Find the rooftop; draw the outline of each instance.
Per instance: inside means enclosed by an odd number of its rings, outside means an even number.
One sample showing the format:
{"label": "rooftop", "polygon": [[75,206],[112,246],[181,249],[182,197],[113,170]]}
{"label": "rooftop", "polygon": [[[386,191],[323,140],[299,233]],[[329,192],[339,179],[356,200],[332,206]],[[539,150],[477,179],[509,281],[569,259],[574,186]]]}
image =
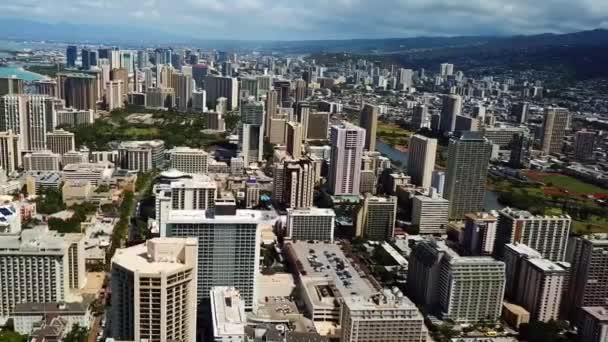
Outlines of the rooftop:
{"label": "rooftop", "polygon": [[538,269],[544,272],[560,272],[564,273],[568,272],[559,265],[547,259],[538,258],[534,258],[532,259],[528,259],[527,262],[528,262]]}
{"label": "rooftop", "polygon": [[146,241],[146,243],[123,249],[118,249],[111,262],[131,271],[147,274],[158,274],[162,272],[170,273],[182,270],[194,266],[188,264],[183,255],[182,250],[188,246],[197,246],[198,242],[195,238],[157,238]]}
{"label": "rooftop", "polygon": [[236,210],[236,215],[214,215],[213,210],[172,210],[167,221],[168,224],[191,223],[227,223],[256,224],[263,223],[267,221],[274,221],[276,218],[276,213],[271,211],[253,210]]}
{"label": "rooftop", "polygon": [[149,140],[145,141],[124,141],[120,143],[119,148],[126,149],[152,148],[156,148],[164,146],[164,141],[160,140]]}
{"label": "rooftop", "polygon": [[[365,279],[361,275],[351,262],[346,258],[339,245],[331,243],[324,243],[322,244],[299,241],[288,244],[295,255],[301,268],[299,271],[302,275],[303,282],[306,283],[307,291],[318,304],[333,304],[333,298],[340,297],[360,295],[365,296],[370,296],[376,292],[375,288]],[[333,293],[333,289],[330,285],[335,285],[335,289],[340,293]],[[327,303],[324,299],[332,299]]]}
{"label": "rooftop", "polygon": [[83,314],[87,311],[87,307],[82,303],[75,302],[73,303],[19,303],[15,305],[13,312],[14,315],[42,314],[52,314],[57,313],[64,314],[66,313]]}
{"label": "rooftop", "polygon": [[599,307],[583,307],[582,310],[584,311],[595,318],[595,319],[608,323],[608,307],[603,307],[597,306]]}
{"label": "rooftop", "polygon": [[287,209],[288,215],[293,216],[335,216],[335,213],[333,209],[329,209],[312,207],[310,208]]}
{"label": "rooftop", "polygon": [[22,230],[20,235],[4,236],[0,236],[0,253],[5,254],[13,254],[17,253],[22,254],[56,254],[63,255],[65,248],[67,248],[66,240],[63,234],[60,234],[54,231],[50,231],[47,226],[38,226],[31,229]]}
{"label": "rooftop", "polygon": [[413,302],[409,298],[405,296],[395,287],[393,290],[385,289],[381,292],[368,297],[358,296],[351,296],[344,298],[344,303],[348,306],[350,310],[408,310],[415,311],[419,314],[412,317],[413,318],[418,318],[422,320],[422,316]]}
{"label": "rooftop", "polygon": [[246,318],[244,310],[244,302],[241,301],[240,293],[233,287],[213,287],[211,290],[211,294],[214,336],[222,336],[243,335],[245,334]]}
{"label": "rooftop", "polygon": [[532,248],[524,244],[517,243],[515,244],[506,244],[506,248],[514,251],[518,254],[520,255],[524,255],[529,257],[542,258],[542,256],[539,252]]}

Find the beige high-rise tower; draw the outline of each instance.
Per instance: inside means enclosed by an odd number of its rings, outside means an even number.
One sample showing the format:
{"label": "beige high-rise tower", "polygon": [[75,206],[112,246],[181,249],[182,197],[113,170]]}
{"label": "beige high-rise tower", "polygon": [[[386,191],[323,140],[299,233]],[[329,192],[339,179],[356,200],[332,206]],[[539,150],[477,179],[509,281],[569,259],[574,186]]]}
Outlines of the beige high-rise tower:
{"label": "beige high-rise tower", "polygon": [[414,135],[411,139],[409,145],[408,173],[411,177],[411,182],[416,185],[421,186],[427,189],[431,187],[432,175],[435,163],[437,146],[437,140],[420,135]]}
{"label": "beige high-rise tower", "polygon": [[122,340],[159,342],[176,341],[192,341],[196,340],[197,266],[198,244],[196,238],[154,238],[143,244],[124,249],[118,250],[112,261],[112,283],[111,337]]}
{"label": "beige high-rise tower", "polygon": [[549,107],[545,109],[545,116],[543,125],[542,146],[542,151],[547,154],[557,154],[561,153],[562,146],[566,128],[568,124],[568,118],[569,114],[568,109],[556,107]]}
{"label": "beige high-rise tower", "polygon": [[378,116],[379,111],[377,106],[374,106],[369,104],[365,104],[362,109],[360,116],[360,126],[366,130],[365,143],[365,149],[369,151],[376,151],[376,136]]}

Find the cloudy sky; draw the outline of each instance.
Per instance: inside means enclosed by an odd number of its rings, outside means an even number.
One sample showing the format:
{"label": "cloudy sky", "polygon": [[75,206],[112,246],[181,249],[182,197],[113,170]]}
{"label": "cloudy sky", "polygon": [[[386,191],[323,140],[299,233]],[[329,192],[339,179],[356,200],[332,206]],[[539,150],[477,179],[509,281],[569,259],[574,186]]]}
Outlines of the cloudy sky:
{"label": "cloudy sky", "polygon": [[19,18],[52,23],[66,22],[79,24],[112,25],[139,28],[151,28],[195,38],[246,39],[284,39],[288,40],[434,36],[508,34],[529,34],[549,32],[562,33],[601,27],[608,28],[608,0],[0,0],[0,15],[4,17]]}

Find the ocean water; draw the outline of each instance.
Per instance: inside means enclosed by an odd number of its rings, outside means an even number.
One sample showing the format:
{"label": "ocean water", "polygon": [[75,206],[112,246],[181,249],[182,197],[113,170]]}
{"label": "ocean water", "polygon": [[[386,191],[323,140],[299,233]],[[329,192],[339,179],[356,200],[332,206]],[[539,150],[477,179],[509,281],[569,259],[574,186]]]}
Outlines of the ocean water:
{"label": "ocean water", "polygon": [[17,77],[29,82],[39,80],[47,78],[43,75],[41,75],[24,70],[18,67],[0,67],[0,77],[9,77],[13,75],[17,76]]}

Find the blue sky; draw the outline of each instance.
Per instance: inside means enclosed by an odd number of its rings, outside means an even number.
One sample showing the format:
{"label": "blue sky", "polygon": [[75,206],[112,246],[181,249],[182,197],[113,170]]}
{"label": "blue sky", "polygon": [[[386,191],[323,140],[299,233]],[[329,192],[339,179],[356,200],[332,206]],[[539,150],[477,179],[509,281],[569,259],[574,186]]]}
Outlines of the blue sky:
{"label": "blue sky", "polygon": [[0,7],[1,16],[54,23],[63,22],[102,25],[116,25],[141,28],[152,28],[193,38],[244,39],[283,39],[287,40],[371,38],[427,36],[536,34],[547,32],[562,33],[602,27],[608,29],[608,0],[169,0],[1,0]]}

